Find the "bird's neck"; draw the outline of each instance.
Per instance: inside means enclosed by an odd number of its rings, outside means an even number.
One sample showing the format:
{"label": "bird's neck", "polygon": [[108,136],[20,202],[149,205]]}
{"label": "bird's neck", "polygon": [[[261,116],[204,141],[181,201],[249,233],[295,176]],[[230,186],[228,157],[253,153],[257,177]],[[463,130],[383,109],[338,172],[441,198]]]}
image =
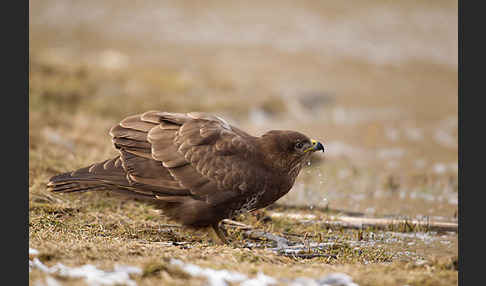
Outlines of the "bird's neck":
{"label": "bird's neck", "polygon": [[295,158],[284,151],[280,149],[277,143],[271,140],[264,140],[262,136],[258,141],[259,148],[261,152],[262,156],[262,160],[266,167],[273,172],[287,174],[296,177],[301,169],[301,165],[297,158]]}

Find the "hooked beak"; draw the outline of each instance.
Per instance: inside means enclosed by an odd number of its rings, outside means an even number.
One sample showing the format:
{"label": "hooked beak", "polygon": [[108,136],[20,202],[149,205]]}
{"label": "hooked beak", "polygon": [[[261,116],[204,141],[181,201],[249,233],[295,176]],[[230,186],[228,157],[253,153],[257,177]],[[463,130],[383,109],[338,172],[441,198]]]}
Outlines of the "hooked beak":
{"label": "hooked beak", "polygon": [[311,139],[311,141],[312,147],[306,150],[306,152],[309,151],[313,151],[313,152],[317,151],[322,150],[323,153],[324,151],[324,146],[319,142],[313,139]]}

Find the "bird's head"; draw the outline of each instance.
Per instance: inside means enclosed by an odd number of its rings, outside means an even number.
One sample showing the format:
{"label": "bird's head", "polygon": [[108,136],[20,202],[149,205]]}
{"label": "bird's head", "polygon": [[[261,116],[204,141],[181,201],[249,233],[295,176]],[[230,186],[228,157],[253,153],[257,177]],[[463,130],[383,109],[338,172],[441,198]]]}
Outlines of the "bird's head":
{"label": "bird's head", "polygon": [[316,140],[312,139],[301,133],[295,131],[279,130],[273,130],[264,134],[261,138],[264,146],[264,156],[268,159],[267,163],[273,166],[281,169],[290,171],[294,170],[308,160],[311,154],[317,151],[321,151],[324,152],[324,148],[323,144]]}

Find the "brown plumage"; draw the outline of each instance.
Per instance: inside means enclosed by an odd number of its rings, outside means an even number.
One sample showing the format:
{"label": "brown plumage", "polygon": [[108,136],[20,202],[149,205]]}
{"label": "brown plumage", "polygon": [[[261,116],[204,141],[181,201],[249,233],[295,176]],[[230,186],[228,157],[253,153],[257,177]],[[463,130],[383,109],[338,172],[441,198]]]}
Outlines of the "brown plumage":
{"label": "brown plumage", "polygon": [[193,112],[185,114],[154,111],[149,111],[142,114],[127,117],[109,131],[113,142],[120,154],[116,157],[78,170],[57,175],[51,178],[48,184],[50,190],[63,193],[96,190],[105,190],[120,193],[142,199],[156,205],[165,215],[184,225],[196,228],[203,227],[212,227],[221,241],[227,242],[217,226],[221,220],[268,206],[287,193],[291,188],[302,166],[313,151],[324,150],[322,144],[300,133],[293,131],[270,131],[259,137],[255,137],[227,123],[224,119],[207,113]]}

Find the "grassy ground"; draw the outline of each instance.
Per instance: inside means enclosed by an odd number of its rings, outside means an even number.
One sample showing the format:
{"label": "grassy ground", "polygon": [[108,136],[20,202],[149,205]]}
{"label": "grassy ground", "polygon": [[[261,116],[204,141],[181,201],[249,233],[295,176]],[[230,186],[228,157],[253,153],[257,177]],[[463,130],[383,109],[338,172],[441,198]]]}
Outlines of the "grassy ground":
{"label": "grassy ground", "polygon": [[[45,1],[31,3],[30,53],[29,141],[29,247],[39,250],[39,259],[48,266],[60,262],[71,267],[92,264],[109,270],[116,264],[140,266],[145,274],[133,277],[139,285],[203,285],[206,280],[188,275],[168,262],[173,258],[215,269],[231,269],[254,277],[259,270],[273,277],[320,277],[333,272],[348,273],[358,285],[457,285],[457,234],[406,228],[385,231],[374,229],[356,230],[325,226],[322,222],[340,214],[373,217],[413,218],[425,220],[457,222],[457,31],[457,3],[405,1],[390,3],[376,0],[365,6],[348,6],[340,2],[286,2],[257,4],[259,13],[245,6],[216,2],[197,8],[183,1],[172,3],[147,2],[136,7],[129,3],[86,1],[82,2]],[[278,202],[278,206],[239,217],[237,221],[285,238],[293,244],[329,243],[324,247],[303,249],[300,257],[274,252],[275,242],[255,238],[237,227],[225,225],[232,246],[215,246],[205,233],[187,231],[173,224],[152,208],[135,201],[127,201],[102,192],[66,195],[48,194],[44,185],[52,175],[103,160],[116,154],[107,131],[123,117],[152,109],[182,112],[199,110],[217,113],[256,136],[270,129],[291,129],[301,131],[324,142],[326,155],[313,157],[309,166],[302,171],[292,191]],[[44,280],[46,274],[34,269],[30,274],[30,285]],[[56,277],[62,284],[83,285],[83,280]],[[281,214],[315,215],[312,220],[288,216],[275,216]],[[221,23],[210,16],[220,15]]]}

